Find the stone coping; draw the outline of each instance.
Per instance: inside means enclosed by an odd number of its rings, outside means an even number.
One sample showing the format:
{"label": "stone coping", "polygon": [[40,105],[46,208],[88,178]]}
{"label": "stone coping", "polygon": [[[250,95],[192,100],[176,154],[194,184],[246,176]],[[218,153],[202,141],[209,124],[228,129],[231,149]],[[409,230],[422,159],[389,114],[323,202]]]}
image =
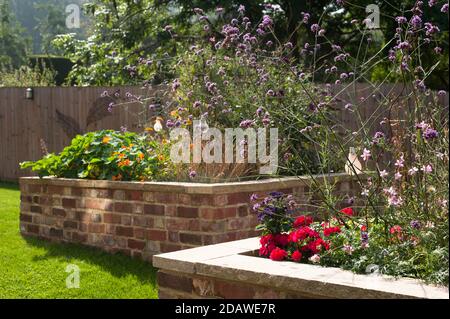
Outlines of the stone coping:
{"label": "stone coping", "polygon": [[269,287],[328,298],[362,298],[366,299],[375,298],[389,299],[394,298],[416,298],[449,299],[449,288],[427,285],[417,280],[406,278],[396,279],[392,277],[381,275],[362,275],[336,268],[326,267],[290,262],[275,262],[268,259],[243,255],[258,249],[259,245],[258,237],[248,239],[213,245],[153,256],[153,266],[162,270],[185,274],[189,276],[195,275]]}
{"label": "stone coping", "polygon": [[[128,182],[97,180],[71,179],[51,177],[46,177],[42,178],[36,177],[22,177],[19,181],[25,181],[29,184],[41,184],[59,186],[91,188],[126,189],[149,191],[172,192],[191,194],[218,194],[248,192],[272,191],[276,189],[303,186],[309,186],[313,185],[313,179],[308,176],[296,176],[292,177],[274,178],[250,181],[222,183],[197,183],[175,182]],[[355,177],[345,173],[332,173],[323,175],[315,175],[314,178],[320,182],[347,181],[355,181]],[[366,175],[362,174],[358,176],[364,180]]]}

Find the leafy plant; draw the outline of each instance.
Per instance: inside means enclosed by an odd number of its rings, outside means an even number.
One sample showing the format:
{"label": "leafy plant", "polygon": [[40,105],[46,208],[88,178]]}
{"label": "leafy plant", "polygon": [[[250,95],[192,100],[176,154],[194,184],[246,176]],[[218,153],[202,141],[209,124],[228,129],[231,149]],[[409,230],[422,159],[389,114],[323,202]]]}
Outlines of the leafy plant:
{"label": "leafy plant", "polygon": [[160,178],[164,175],[164,157],[161,146],[157,143],[135,133],[106,130],[79,135],[73,139],[71,145],[67,147],[58,155],[52,154],[47,155],[42,159],[35,162],[25,162],[20,164],[22,169],[30,168],[41,176],[53,176],[65,178],[71,178],[128,181],[135,180],[144,180]]}

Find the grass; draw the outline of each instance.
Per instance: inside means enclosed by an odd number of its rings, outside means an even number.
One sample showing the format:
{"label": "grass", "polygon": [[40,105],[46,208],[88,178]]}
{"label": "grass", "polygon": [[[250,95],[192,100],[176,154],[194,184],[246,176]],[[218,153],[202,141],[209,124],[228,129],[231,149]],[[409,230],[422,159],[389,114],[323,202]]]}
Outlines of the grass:
{"label": "grass", "polygon": [[[0,299],[5,298],[100,298],[157,298],[156,278],[156,271],[150,264],[121,255],[111,255],[95,249],[71,244],[63,244],[51,243],[33,238],[22,238],[19,232],[19,216],[20,194],[17,185],[0,183]],[[78,265],[80,272],[80,287],[70,289],[66,287],[66,279],[69,274],[65,272],[68,264]]]}

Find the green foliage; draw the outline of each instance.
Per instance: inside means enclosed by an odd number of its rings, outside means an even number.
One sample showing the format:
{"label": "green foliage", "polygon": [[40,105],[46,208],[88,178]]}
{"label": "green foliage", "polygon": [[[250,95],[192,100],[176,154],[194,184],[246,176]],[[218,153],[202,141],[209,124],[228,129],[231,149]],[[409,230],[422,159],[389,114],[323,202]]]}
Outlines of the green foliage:
{"label": "green foliage", "polygon": [[78,39],[75,33],[57,36],[52,43],[76,64],[70,75],[70,80],[80,85],[110,85],[141,84],[143,80],[149,80],[157,84],[167,77],[166,63],[162,61],[155,63],[147,63],[148,60],[157,59],[169,54],[174,55],[178,44],[170,42],[170,34],[165,32],[163,28],[170,13],[166,10],[161,10],[153,6],[154,1],[150,0],[136,1],[118,1],[101,0],[88,2],[85,6],[86,15],[90,16],[93,20],[90,35],[86,40]]}
{"label": "green foliage", "polygon": [[56,74],[53,70],[49,69],[44,66],[42,70],[37,66],[33,68],[26,66],[22,66],[21,68],[15,69],[0,68],[0,87],[32,87],[55,86],[55,78]]}
{"label": "green foliage", "polygon": [[91,132],[82,136],[78,136],[73,139],[71,145],[65,148],[59,155],[49,154],[42,159],[35,162],[27,162],[21,163],[21,169],[30,168],[41,176],[53,176],[67,178],[94,179],[103,180],[120,180],[124,181],[154,179],[161,176],[163,169],[158,150],[160,146],[156,142],[148,141],[146,137],[127,132],[108,131]]}
{"label": "green foliage", "polygon": [[29,39],[24,34],[24,30],[16,20],[11,11],[10,6],[10,0],[2,0],[0,3],[0,65],[10,65],[14,68],[20,67],[25,61],[25,60],[29,45]]}

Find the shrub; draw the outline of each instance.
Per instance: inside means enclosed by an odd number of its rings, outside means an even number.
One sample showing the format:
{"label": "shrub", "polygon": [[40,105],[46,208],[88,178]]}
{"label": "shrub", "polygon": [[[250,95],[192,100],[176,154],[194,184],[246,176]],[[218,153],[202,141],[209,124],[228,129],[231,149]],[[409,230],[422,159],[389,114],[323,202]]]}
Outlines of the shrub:
{"label": "shrub", "polygon": [[0,64],[0,87],[29,87],[50,86],[54,86],[55,82],[56,72],[44,66],[41,68],[38,66],[33,67],[23,66],[17,69],[12,69],[3,67],[2,68]]}
{"label": "shrub", "polygon": [[128,132],[117,132],[109,130],[89,133],[82,136],[78,136],[73,139],[70,146],[66,147],[59,155],[49,154],[42,159],[35,162],[27,162],[21,163],[21,169],[30,168],[41,176],[54,176],[64,178],[71,178],[126,181],[139,180],[146,180],[160,178],[165,174],[164,168],[167,157],[159,143],[153,141],[149,141],[147,137]]}

